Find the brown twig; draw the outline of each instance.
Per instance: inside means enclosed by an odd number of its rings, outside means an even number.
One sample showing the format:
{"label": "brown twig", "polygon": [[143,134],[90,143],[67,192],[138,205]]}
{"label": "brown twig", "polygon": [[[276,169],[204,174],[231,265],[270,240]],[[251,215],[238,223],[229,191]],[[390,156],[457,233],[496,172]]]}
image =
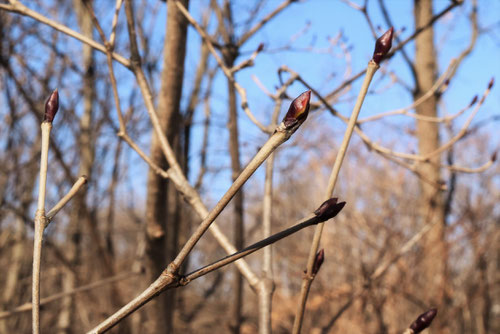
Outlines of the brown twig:
{"label": "brown twig", "polygon": [[[391,28],[376,41],[374,54],[368,65],[365,78],[349,121],[333,167],[330,176],[325,196],[325,198],[331,197],[336,184],[337,179],[353,132],[356,126],[358,116],[360,111],[369,86],[372,79],[379,66],[380,61],[385,57],[391,48],[392,42],[393,29]],[[305,309],[307,299],[311,285],[314,279],[313,271],[316,255],[318,251],[320,241],[324,224],[321,223],[317,225],[309,253],[306,272],[302,282],[300,295],[292,331],[295,334],[300,333],[302,325]]]}

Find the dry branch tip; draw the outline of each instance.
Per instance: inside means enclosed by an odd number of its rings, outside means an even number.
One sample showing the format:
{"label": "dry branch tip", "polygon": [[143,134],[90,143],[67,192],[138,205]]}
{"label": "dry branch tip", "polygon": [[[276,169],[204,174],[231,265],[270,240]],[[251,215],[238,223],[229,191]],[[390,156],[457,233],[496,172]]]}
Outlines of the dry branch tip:
{"label": "dry branch tip", "polygon": [[392,41],[394,28],[392,27],[377,39],[375,44],[375,48],[372,59],[378,66],[383,57],[385,57],[390,50],[392,46]]}
{"label": "dry branch tip", "polygon": [[45,112],[43,121],[46,122],[52,123],[55,116],[58,110],[59,106],[59,100],[58,89],[55,89],[52,93],[47,100],[45,104]]}
{"label": "dry branch tip", "polygon": [[414,331],[415,334],[419,333],[430,326],[430,325],[437,314],[437,310],[436,308],[432,308],[418,316],[418,318],[411,324],[409,328]]}

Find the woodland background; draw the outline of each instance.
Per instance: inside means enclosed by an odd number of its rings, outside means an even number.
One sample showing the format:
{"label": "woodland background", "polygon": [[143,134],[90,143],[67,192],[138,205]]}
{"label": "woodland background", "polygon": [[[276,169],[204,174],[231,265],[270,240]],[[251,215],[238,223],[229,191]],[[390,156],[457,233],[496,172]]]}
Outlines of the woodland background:
{"label": "woodland background", "polygon": [[[132,0],[141,62],[164,128],[185,174],[210,209],[267,138],[273,109],[281,110],[280,119],[294,96],[313,88],[311,114],[298,131],[274,156],[274,169],[262,166],[216,221],[238,249],[263,238],[262,221],[267,219],[274,234],[319,207],[346,125],[333,112],[349,117],[362,80],[361,72],[371,57],[376,37],[394,25],[393,57],[382,62],[362,108],[359,126],[365,137],[354,134],[334,194],[348,204],[338,217],[326,224],[320,247],[325,249],[325,261],[312,286],[303,323],[303,333],[399,333],[426,309],[436,305],[439,311],[429,333],[500,333],[500,167],[494,158],[499,149],[500,94],[494,85],[489,96],[488,83],[500,75],[500,4],[496,1],[391,1],[387,0],[315,1],[180,1],[207,33],[227,69],[252,58],[250,65],[234,73],[235,80],[246,93],[246,100],[223,72],[198,33],[178,10],[174,1]],[[42,298],[56,296],[41,307],[42,331],[53,333],[75,333],[89,330],[147,287],[172,259],[200,219],[169,182],[158,176],[122,138],[105,54],[27,15],[20,15],[11,8],[17,1],[1,0],[0,9],[0,333],[30,333],[31,313],[15,308],[30,301],[33,229],[40,150],[40,126],[44,102],[55,87],[60,91],[60,110],[54,122],[49,159],[48,207],[56,203],[80,175],[88,175],[88,185],[51,223],[45,235],[41,284]],[[232,265],[181,288],[168,291],[132,315],[110,332],[123,333],[255,333],[259,327],[259,298]],[[272,253],[257,252],[246,259],[256,274],[272,286],[272,332],[289,333],[291,328],[314,228],[309,228],[271,246]],[[25,6],[102,44],[90,7],[108,39],[111,32],[115,0],[23,1]],[[113,64],[127,136],[162,168],[167,167],[152,128],[137,81],[131,71],[115,60]],[[226,255],[209,233],[198,243],[183,270],[188,272]],[[114,52],[128,59],[131,51],[124,9],[120,8]],[[253,123],[243,109],[248,106],[261,127]],[[448,143],[447,147],[425,160],[419,159]],[[415,39],[414,30],[430,22]],[[415,107],[411,103],[427,93],[427,97]],[[404,248],[417,235],[417,243]],[[263,200],[273,204],[263,209]],[[272,185],[265,169],[273,175]]]}

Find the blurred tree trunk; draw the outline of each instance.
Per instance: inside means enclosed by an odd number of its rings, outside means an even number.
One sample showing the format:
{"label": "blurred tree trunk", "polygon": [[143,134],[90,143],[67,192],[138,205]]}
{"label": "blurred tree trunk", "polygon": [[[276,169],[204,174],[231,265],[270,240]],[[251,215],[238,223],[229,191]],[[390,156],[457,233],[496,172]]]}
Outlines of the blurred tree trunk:
{"label": "blurred tree trunk", "polygon": [[[115,271],[111,256],[106,250],[99,232],[97,224],[87,205],[87,191],[84,187],[75,197],[69,226],[67,254],[74,270],[64,269],[62,283],[63,291],[74,289],[78,284],[78,269],[81,259],[81,238],[83,225],[88,228],[93,248],[96,254],[95,258],[99,266],[98,277],[108,277],[113,276]],[[83,111],[80,122],[78,141],[79,155],[79,168],[78,175],[86,175],[92,183],[92,171],[95,159],[95,147],[96,135],[93,129],[93,112],[95,97],[95,66],[93,49],[84,43],[82,47],[83,77],[82,85],[83,103]],[[74,302],[74,297],[70,296],[63,299],[61,305],[61,312],[58,319],[58,327],[59,333],[69,333],[75,331],[74,320],[75,307]],[[73,4],[80,28],[83,34],[89,38],[93,38],[93,26],[91,16],[86,6],[92,6],[92,0],[74,0]],[[123,304],[117,285],[112,285],[106,297],[103,309],[117,308]],[[127,320],[119,326],[120,333],[129,333]]]}
{"label": "blurred tree trunk", "polygon": [[[235,42],[233,15],[231,4],[229,1],[224,1],[223,8],[219,8],[217,1],[212,1],[211,5],[215,9],[219,21],[218,30],[225,44],[222,50],[223,57],[226,67],[232,68],[239,54],[239,48]],[[240,173],[241,169],[239,139],[239,133],[237,119],[237,104],[236,89],[232,81],[228,78],[227,82],[228,88],[228,121],[227,126],[229,133],[229,151],[231,163],[231,171],[232,181],[234,182]],[[232,333],[236,334],[240,333],[240,329],[243,319],[242,315],[243,299],[243,278],[236,266],[233,270],[233,301],[230,309],[229,326]],[[232,201],[233,205],[233,242],[236,249],[242,249],[244,242],[244,193],[242,188],[235,195]]]}
{"label": "blurred tree trunk", "polygon": [[[239,138],[237,120],[237,107],[236,90],[233,84],[228,79],[229,113],[228,123],[227,125],[229,132],[229,150],[231,161],[232,181],[234,182],[240,173],[241,169],[239,146]],[[233,333],[240,333],[240,329],[243,319],[242,315],[243,297],[243,279],[241,274],[235,266],[233,272],[234,277],[233,286],[233,301],[231,309],[230,326]],[[240,189],[233,198],[233,223],[234,228],[233,232],[234,244],[237,249],[242,249],[244,241],[244,219],[243,221],[244,211],[243,205],[244,199],[244,194],[243,189]],[[225,63],[230,69],[234,64],[235,58],[231,58]]]}
{"label": "blurred tree trunk", "polygon": [[[80,133],[78,139],[78,145],[80,160],[78,175],[85,175],[91,180],[94,153],[91,144],[92,103],[95,95],[93,70],[94,62],[92,49],[88,45],[82,44],[82,57],[84,74],[82,87],[83,91],[83,113],[80,119]],[[86,206],[86,196],[87,192],[84,187],[75,197],[73,201],[70,223],[68,229],[68,235],[66,248],[68,257],[74,271],[64,268],[63,272],[62,285],[63,291],[68,291],[77,287],[77,274],[80,261],[80,255],[82,227],[89,218],[88,212]],[[58,320],[58,333],[62,334],[74,332],[74,321],[75,305],[73,296],[69,296],[62,299],[61,306],[61,310]],[[74,0],[73,4],[81,32],[88,37],[92,37],[92,22],[84,3],[80,0]]]}
{"label": "blurred tree trunk", "polygon": [[[421,198],[420,206],[422,223],[436,222],[423,241],[423,260],[417,270],[421,275],[421,284],[425,287],[423,296],[429,305],[437,306],[442,313],[442,305],[444,296],[447,256],[445,241],[445,206],[443,193],[436,187],[420,180]],[[432,26],[417,36],[415,43],[415,62],[416,84],[413,99],[417,99],[431,89],[437,76],[437,59],[433,40],[435,34]],[[417,131],[419,154],[424,155],[437,149],[440,145],[439,130],[439,124],[435,122],[429,122],[417,120]],[[414,9],[415,25],[417,29],[427,24],[432,19],[432,0],[415,0]],[[419,172],[434,184],[440,184],[440,154],[431,158],[429,162],[419,164]],[[437,117],[437,105],[439,96],[435,94],[416,107],[416,113],[423,116]],[[438,320],[443,321],[446,317],[440,316]]]}
{"label": "blurred tree trunk", "polygon": [[[161,272],[174,257],[178,247],[180,211],[180,199],[174,187],[169,185],[168,181],[158,176],[154,171],[150,169],[148,177],[146,208],[147,256],[147,276],[148,284],[159,276]],[[161,76],[161,85],[157,110],[162,128],[178,157],[182,156],[180,138],[180,101],[182,94],[187,28],[187,22],[182,14],[177,8],[174,2],[170,1],[167,4],[167,12],[166,35],[164,43],[163,70]],[[148,331],[152,333],[170,333],[173,329],[173,315],[175,308],[175,290],[169,290],[161,295],[152,302],[148,309],[148,317],[150,321],[148,325]],[[157,136],[153,133],[151,143],[151,159],[164,168],[167,164],[162,152]],[[182,0],[183,5],[188,8],[188,0]]]}
{"label": "blurred tree trunk", "polygon": [[[31,259],[31,255],[26,253],[28,252],[26,236],[26,223],[22,216],[16,216],[13,236],[14,244],[9,252],[10,262],[9,270],[5,270],[5,284],[3,287],[1,305],[3,309],[8,309],[21,302],[19,290],[22,276],[22,267],[26,265]],[[38,175],[38,164],[29,164],[25,172],[21,168],[19,162],[19,154],[12,154],[11,157],[15,162],[18,172],[16,184],[16,195],[20,200],[20,212],[29,212],[29,208],[33,200],[33,192]],[[12,332],[16,326],[17,319],[5,319],[0,321],[0,332],[4,333]],[[41,132],[39,131],[30,155],[35,159],[39,157],[41,145]],[[6,146],[6,152],[10,151],[13,144],[10,139]],[[12,122],[11,127],[15,126],[17,122]]]}

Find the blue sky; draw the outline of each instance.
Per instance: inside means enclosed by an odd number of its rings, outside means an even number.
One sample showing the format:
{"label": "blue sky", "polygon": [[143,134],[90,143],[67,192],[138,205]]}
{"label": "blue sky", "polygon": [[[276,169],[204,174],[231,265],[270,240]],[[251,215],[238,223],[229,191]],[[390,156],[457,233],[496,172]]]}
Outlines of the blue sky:
{"label": "blue sky", "polygon": [[[345,69],[345,63],[339,48],[334,48],[333,54],[323,52],[330,46],[329,39],[341,33],[345,44],[349,47],[352,59],[352,72],[356,73],[365,68],[373,52],[374,41],[364,17],[341,1],[317,0],[300,2],[291,5],[245,44],[243,51],[252,52],[261,42],[266,45],[265,51],[257,57],[254,67],[245,69],[237,74],[238,81],[247,89],[250,107],[261,122],[268,123],[273,104],[251,78],[255,76],[270,90],[279,83],[276,71],[282,65],[286,65],[298,72],[314,87],[324,94],[339,86]],[[474,95],[482,93],[490,79],[500,74],[499,55],[498,14],[500,10],[500,1],[480,1],[479,20],[481,27],[497,26],[496,32],[481,34],[473,52],[462,64],[447,93],[443,96],[441,112],[454,113],[468,104]],[[435,39],[438,51],[439,69],[441,74],[452,59],[469,43],[470,29],[467,16],[470,11],[470,0],[465,5],[455,9],[439,20],[435,27]],[[214,84],[215,98],[212,103],[212,113],[218,117],[218,127],[211,140],[212,165],[225,167],[225,172],[216,174],[216,186],[211,182],[211,190],[220,195],[229,185],[229,161],[225,155],[227,135],[222,129],[226,121],[226,84],[224,75],[219,74]],[[406,106],[411,103],[411,93],[396,85],[382,94],[368,96],[361,113],[361,117]],[[393,1],[386,1],[396,31],[400,31],[400,36],[403,40],[413,32],[412,1]],[[240,112],[239,122],[244,164],[255,150],[267,138]],[[199,38],[195,30],[190,27],[185,87],[190,87],[189,80],[196,68]],[[401,56],[397,55],[383,67],[387,70],[393,72],[409,85],[413,86],[411,75]],[[498,112],[500,96],[495,87],[477,117],[477,121]],[[353,104],[353,99],[358,92],[361,80],[357,80],[351,91],[335,106],[345,115],[349,115]],[[365,131],[384,140],[394,140],[398,133],[391,133],[381,127],[379,122],[366,125]],[[369,12],[375,27],[380,26],[384,31],[388,28],[378,8],[378,2],[370,1]],[[235,22],[245,20],[245,2],[234,2]],[[295,50],[276,52],[272,51],[288,44],[290,38],[303,31],[306,26],[310,27],[292,44]],[[193,139],[192,173],[197,174],[197,138]],[[325,114],[319,115],[314,114],[310,117],[320,117],[336,127],[343,127],[342,123]],[[294,97],[306,89],[301,84],[294,84],[288,92]],[[264,15],[279,5],[282,1],[268,1],[263,11]],[[193,16],[199,19],[199,2],[192,1],[190,7]],[[450,1],[435,1],[435,13],[450,5]],[[377,89],[387,84],[388,80],[377,82],[382,74],[378,73],[371,88]],[[389,122],[409,126],[408,119],[397,118]],[[413,58],[413,42],[405,47],[406,52]],[[466,116],[457,120],[457,129],[464,120]],[[302,49],[312,47],[316,52],[306,52]],[[497,142],[491,144],[492,150],[499,147]],[[160,19],[158,27],[165,27]],[[248,57],[245,52],[240,61]],[[339,137],[331,140],[341,141]],[[288,108],[288,101],[283,108]]]}
{"label": "blue sky", "polygon": [[[363,16],[340,0],[311,0],[294,3],[271,21],[244,45],[238,62],[245,59],[262,42],[266,48],[257,58],[253,67],[245,69],[237,74],[237,79],[247,91],[249,104],[256,117],[264,124],[268,124],[273,104],[251,78],[255,75],[271,92],[278,83],[277,69],[284,64],[296,71],[318,91],[326,93],[337,87],[342,81],[346,64],[341,48],[335,47],[329,52],[325,52],[331,45],[329,40],[341,34],[352,59],[352,74],[365,68],[373,52],[374,39]],[[479,20],[481,28],[489,30],[481,34],[473,52],[463,63],[442,100],[441,113],[454,113],[469,103],[475,94],[481,94],[492,77],[500,78],[500,28],[499,23],[500,1],[479,1]],[[215,169],[222,167],[220,172],[207,175],[206,182],[211,186],[207,197],[213,202],[226,190],[230,183],[229,160],[227,154],[227,99],[225,78],[219,71],[213,86],[212,110],[213,122],[211,133],[208,164]],[[439,55],[440,74],[449,63],[469,43],[470,31],[467,19],[471,1],[466,3],[440,19],[435,26],[435,39]],[[362,117],[405,106],[411,103],[411,93],[396,85],[382,93],[368,96],[361,112]],[[152,46],[147,52],[161,57],[165,26],[166,6],[161,1],[145,2],[155,9],[153,15],[138,21],[152,30],[146,30]],[[387,144],[401,140],[397,127],[412,127],[412,121],[402,116],[391,120],[367,124],[364,129],[373,138]],[[242,162],[244,165],[266,138],[240,109],[239,118],[242,149]],[[413,30],[412,1],[385,0],[395,28],[404,40]],[[122,159],[133,162],[129,166],[127,183],[122,187],[134,189],[138,198],[144,198],[147,172],[147,167],[134,152],[126,152]],[[184,96],[189,92],[198,61],[200,40],[196,30],[189,28],[184,87]],[[381,80],[383,70],[392,72],[410,85],[414,85],[408,68],[400,55],[395,55],[376,75],[371,89],[379,90],[389,83],[388,79]],[[203,112],[197,110],[193,132],[190,180],[194,179],[198,172]],[[126,109],[134,81],[129,72],[116,63],[122,101],[122,108]],[[63,105],[80,113],[81,105],[73,101],[70,87],[79,84],[79,78],[75,75],[64,78],[61,92]],[[332,143],[340,142],[344,125],[325,112],[310,114],[310,119],[318,119],[332,128]],[[500,95],[496,86],[477,117],[477,121],[499,114]],[[359,79],[335,106],[343,115],[349,115],[361,83]],[[106,32],[112,16],[112,2],[96,1],[96,11]],[[246,20],[251,1],[233,1],[234,19],[237,24]],[[384,31],[388,28],[378,8],[378,1],[370,0],[368,11],[375,27],[380,26]],[[81,48],[80,42],[65,38],[61,40],[61,51],[67,52],[70,57],[79,57]],[[25,1],[27,5],[62,23],[72,19],[66,13],[45,12],[45,7]],[[206,0],[191,0],[189,9],[193,16],[200,22],[200,10],[208,5]],[[117,51],[128,57],[126,34],[122,34],[117,40]],[[260,12],[261,18],[280,4],[282,0],[268,0]],[[149,146],[150,133],[142,132],[134,137],[147,152]],[[289,96],[296,96],[306,89],[298,83],[289,88]],[[437,0],[435,4],[435,13],[450,5],[448,0]],[[291,38],[297,38],[291,45],[294,50],[276,51],[289,43]],[[497,124],[493,123],[483,131],[490,131],[495,139]],[[486,144],[491,151],[499,149],[498,140]],[[404,48],[412,58],[414,51],[412,42]],[[99,83],[99,91],[110,88],[106,80]],[[31,56],[43,62],[44,52],[37,52]],[[487,158],[479,156],[477,161],[462,162],[466,164],[479,164]],[[137,96],[131,102],[142,107],[143,99]],[[75,144],[70,140],[62,140],[61,147],[67,147]],[[53,134],[62,138],[65,130],[59,129]],[[136,14],[140,15],[143,8],[136,4]],[[467,116],[457,119],[457,129]],[[299,131],[308,130],[309,119]],[[101,62],[105,58],[101,53],[95,53]],[[282,116],[290,103],[284,102]],[[239,36],[244,28],[239,24],[237,30]],[[30,51],[37,47],[27,45],[26,50]],[[70,24],[78,30],[74,19]],[[49,35],[53,29],[44,27]],[[119,19],[124,20],[123,8]],[[141,118],[147,116],[143,109]],[[210,23],[215,25],[215,17]]]}

